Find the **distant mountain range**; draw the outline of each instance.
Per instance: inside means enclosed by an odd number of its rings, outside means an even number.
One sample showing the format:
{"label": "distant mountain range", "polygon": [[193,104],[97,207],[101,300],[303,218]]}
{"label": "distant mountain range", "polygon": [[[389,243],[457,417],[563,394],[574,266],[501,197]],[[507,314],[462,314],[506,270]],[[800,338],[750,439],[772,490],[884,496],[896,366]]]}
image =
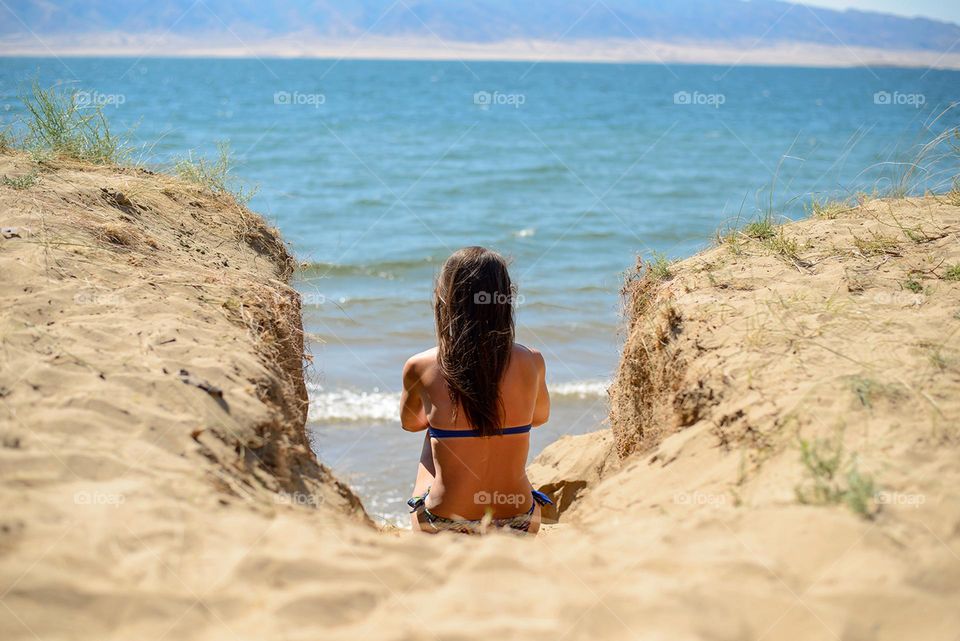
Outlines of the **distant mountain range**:
{"label": "distant mountain range", "polygon": [[836,11],[771,0],[344,0],[133,0],[120,2],[116,0],[6,0],[0,10],[0,41],[33,37],[52,39],[109,33],[126,36],[191,37],[228,34],[252,41],[293,35],[312,38],[348,39],[366,35],[387,38],[436,38],[453,42],[486,43],[509,40],[571,41],[594,40],[647,40],[670,43],[752,45],[758,41],[771,46],[787,43],[936,52],[946,52],[959,45],[960,26],[939,21],[856,11]]}

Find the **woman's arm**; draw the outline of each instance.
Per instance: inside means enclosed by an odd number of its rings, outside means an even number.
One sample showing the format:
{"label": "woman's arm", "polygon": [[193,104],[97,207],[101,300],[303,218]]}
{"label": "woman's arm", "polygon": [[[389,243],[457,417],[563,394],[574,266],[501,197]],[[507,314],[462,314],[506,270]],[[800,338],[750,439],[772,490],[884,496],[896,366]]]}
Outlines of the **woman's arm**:
{"label": "woman's arm", "polygon": [[401,425],[404,430],[413,432],[422,431],[429,426],[428,420],[425,414],[421,393],[421,375],[415,356],[406,362],[403,369],[403,387],[400,402],[400,413]]}
{"label": "woman's arm", "polygon": [[548,421],[550,413],[550,399],[545,377],[545,362],[541,353],[536,350],[531,350],[533,354],[535,363],[537,368],[538,384],[538,389],[532,422],[534,427],[544,424]]}

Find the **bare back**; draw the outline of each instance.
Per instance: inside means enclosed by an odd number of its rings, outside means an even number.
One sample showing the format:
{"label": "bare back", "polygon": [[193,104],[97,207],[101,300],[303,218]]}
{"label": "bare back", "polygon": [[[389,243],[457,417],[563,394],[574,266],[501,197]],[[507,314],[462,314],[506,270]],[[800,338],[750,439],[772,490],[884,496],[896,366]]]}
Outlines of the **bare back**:
{"label": "bare back", "polygon": [[[529,447],[529,433],[484,437],[429,439],[430,455],[432,465],[428,508],[438,515],[450,518],[481,519],[490,508],[493,518],[506,518],[527,511],[531,505],[530,484],[526,477],[525,468]],[[436,348],[411,357],[404,369],[404,389],[401,407],[401,419],[404,430],[421,431],[430,426],[446,430],[472,430],[462,411],[456,411],[437,362]],[[549,417],[549,398],[545,382],[545,367],[541,353],[515,343],[500,386],[502,428],[544,424]]]}

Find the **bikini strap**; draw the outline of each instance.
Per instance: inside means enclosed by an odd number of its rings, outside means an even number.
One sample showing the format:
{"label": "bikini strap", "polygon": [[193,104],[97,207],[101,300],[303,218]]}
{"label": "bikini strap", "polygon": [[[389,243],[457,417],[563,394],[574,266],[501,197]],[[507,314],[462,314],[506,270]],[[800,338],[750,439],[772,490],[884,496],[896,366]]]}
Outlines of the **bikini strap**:
{"label": "bikini strap", "polygon": [[[451,430],[429,427],[428,432],[431,437],[440,439],[447,438],[454,438],[477,437],[481,436],[480,431],[475,429],[469,430]],[[528,433],[532,430],[532,425],[504,428],[501,432],[502,435],[508,435]]]}
{"label": "bikini strap", "polygon": [[421,495],[412,497],[406,501],[407,504],[410,508],[411,513],[415,512],[425,505],[425,501],[429,493],[430,489],[429,486],[426,491]]}
{"label": "bikini strap", "polygon": [[501,433],[504,435],[517,434],[529,433],[532,429],[532,425],[528,425],[524,426],[507,428],[504,428]]}
{"label": "bikini strap", "polygon": [[554,503],[549,496],[542,492],[536,490],[532,490],[532,495],[535,501],[542,506],[547,504],[554,505]]}

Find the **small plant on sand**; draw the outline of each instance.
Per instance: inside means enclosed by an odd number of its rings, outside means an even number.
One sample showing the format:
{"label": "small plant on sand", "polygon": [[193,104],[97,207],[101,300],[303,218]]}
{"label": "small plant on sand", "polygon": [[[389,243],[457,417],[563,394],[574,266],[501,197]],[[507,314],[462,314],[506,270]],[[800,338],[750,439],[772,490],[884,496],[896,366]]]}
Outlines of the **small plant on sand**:
{"label": "small plant on sand", "polygon": [[893,221],[894,225],[899,228],[905,237],[911,241],[918,244],[925,243],[945,237],[947,234],[942,231],[936,231],[932,233],[925,231],[922,224],[917,224],[911,227],[905,224],[892,212],[888,215]]}
{"label": "small plant on sand", "polygon": [[815,505],[844,504],[855,513],[865,518],[873,518],[878,510],[876,499],[876,486],[872,477],[859,471],[856,454],[846,458],[843,447],[841,433],[832,441],[828,439],[816,439],[812,441],[800,438],[799,442],[802,464],[808,477],[807,481],[796,486],[795,493],[798,501],[804,504]]}
{"label": "small plant on sand", "polygon": [[743,250],[743,243],[738,230],[726,230],[722,228],[717,230],[715,238],[715,242],[717,246],[725,246],[729,249],[731,253],[738,256],[742,254]]}
{"label": "small plant on sand", "polygon": [[900,256],[900,243],[894,238],[872,232],[871,237],[867,238],[854,237],[853,242],[854,246],[859,254],[865,257],[884,255]]}
{"label": "small plant on sand", "polygon": [[956,206],[960,206],[960,178],[954,178],[952,185],[952,189],[948,192],[947,197],[947,202],[952,205]]}
{"label": "small plant on sand", "polygon": [[202,157],[195,158],[192,151],[186,158],[182,158],[176,162],[173,168],[173,173],[178,177],[184,180],[195,184],[206,190],[218,195],[229,194],[242,204],[246,204],[256,193],[255,189],[246,189],[241,186],[234,188],[230,186],[234,181],[231,172],[233,161],[228,143],[220,142],[217,146],[218,153],[216,161],[212,162]]}
{"label": "small plant on sand", "polygon": [[882,385],[871,379],[857,376],[851,382],[851,386],[854,393],[858,398],[863,406],[868,408],[872,408],[874,396],[882,389]]}
{"label": "small plant on sand", "polygon": [[844,497],[844,502],[854,513],[871,520],[875,515],[878,509],[876,484],[871,476],[858,471],[856,459],[854,456],[846,473],[847,488]]}
{"label": "small plant on sand", "polygon": [[758,240],[766,240],[774,237],[776,233],[776,227],[771,217],[767,217],[762,219],[748,223],[741,231],[747,237]]}
{"label": "small plant on sand", "polygon": [[929,361],[932,367],[939,371],[945,371],[949,365],[947,357],[943,354],[943,346],[924,342],[919,344],[919,347],[926,352]]}
{"label": "small plant on sand", "polygon": [[896,384],[888,384],[869,378],[862,376],[854,376],[850,381],[851,389],[863,407],[871,409],[877,401],[885,399],[891,402],[897,402],[903,398],[903,390]]}
{"label": "small plant on sand", "polygon": [[670,262],[663,253],[654,251],[651,260],[645,263],[645,273],[655,280],[661,281],[666,280],[672,277],[672,272],[670,268]]}
{"label": "small plant on sand", "polygon": [[620,292],[625,306],[632,318],[642,318],[656,302],[659,286],[673,275],[670,269],[670,263],[663,255],[657,252],[653,252],[653,260],[645,261],[641,256],[637,256],[637,262],[635,268],[625,273],[624,283]]}
{"label": "small plant on sand", "polygon": [[34,80],[31,94],[21,97],[29,115],[26,123],[27,131],[23,145],[36,157],[42,158],[49,155],[58,156],[100,164],[118,164],[129,157],[125,141],[112,133],[100,106],[83,106],[83,101],[77,100],[77,93],[54,87],[45,90]]}
{"label": "small plant on sand", "polygon": [[837,218],[844,213],[855,209],[846,203],[847,202],[825,199],[814,198],[808,208],[809,214],[816,218],[832,220]]}
{"label": "small plant on sand", "polygon": [[0,130],[0,153],[6,153],[12,150],[15,146],[10,126]]}
{"label": "small plant on sand", "polygon": [[718,230],[716,237],[717,244],[727,246],[734,255],[741,255],[744,246],[752,241],[760,243],[763,247],[784,258],[796,266],[805,265],[799,256],[801,248],[797,240],[786,235],[784,227],[775,223],[773,215],[768,214],[758,219],[748,223],[740,229]]}
{"label": "small plant on sand", "polygon": [[12,177],[4,176],[0,182],[4,186],[17,190],[24,190],[33,186],[36,182],[37,178],[37,174],[33,173],[20,176]]}
{"label": "small plant on sand", "polygon": [[916,294],[920,294],[925,290],[922,284],[916,280],[912,279],[907,279],[903,284],[904,289]]}
{"label": "small plant on sand", "polygon": [[786,236],[781,226],[774,235],[766,240],[765,245],[778,254],[795,262],[799,261],[799,255],[800,247],[797,241]]}
{"label": "small plant on sand", "polygon": [[956,264],[946,269],[942,278],[949,281],[960,281],[960,264]]}

